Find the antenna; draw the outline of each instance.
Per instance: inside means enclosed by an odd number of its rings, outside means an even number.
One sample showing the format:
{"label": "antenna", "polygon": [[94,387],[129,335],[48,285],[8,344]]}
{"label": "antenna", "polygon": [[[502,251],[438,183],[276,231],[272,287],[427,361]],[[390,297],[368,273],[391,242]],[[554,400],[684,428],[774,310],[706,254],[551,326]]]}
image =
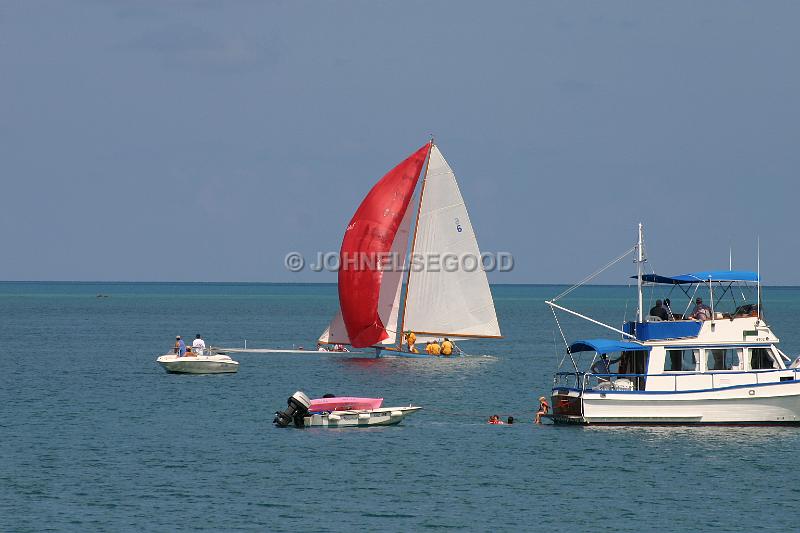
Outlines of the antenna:
{"label": "antenna", "polygon": [[757,303],[758,317],[760,321],[762,319],[761,290],[760,267],[760,236],[757,236]]}
{"label": "antenna", "polygon": [[732,271],[732,246],[729,246],[729,270]]}

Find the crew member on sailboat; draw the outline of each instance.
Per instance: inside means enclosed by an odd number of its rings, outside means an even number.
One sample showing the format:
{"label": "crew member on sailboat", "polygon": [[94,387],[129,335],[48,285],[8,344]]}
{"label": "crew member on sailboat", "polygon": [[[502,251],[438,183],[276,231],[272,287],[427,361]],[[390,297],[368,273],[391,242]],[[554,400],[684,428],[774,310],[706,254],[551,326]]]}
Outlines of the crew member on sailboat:
{"label": "crew member on sailboat", "polygon": [[404,335],[406,340],[409,353],[419,353],[418,349],[415,347],[416,339],[416,335],[412,331],[408,330]]}

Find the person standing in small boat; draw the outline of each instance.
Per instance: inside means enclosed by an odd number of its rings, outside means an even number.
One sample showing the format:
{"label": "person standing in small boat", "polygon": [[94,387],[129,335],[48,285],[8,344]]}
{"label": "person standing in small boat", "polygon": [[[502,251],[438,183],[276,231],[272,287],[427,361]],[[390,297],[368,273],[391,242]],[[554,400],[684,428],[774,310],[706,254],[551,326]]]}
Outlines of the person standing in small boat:
{"label": "person standing in small boat", "polygon": [[195,339],[192,344],[192,350],[195,355],[203,355],[206,348],[205,343],[198,332]]}
{"label": "person standing in small boat", "polygon": [[186,353],[186,346],[180,335],[176,336],[176,341],[174,350],[178,357],[183,357]]}

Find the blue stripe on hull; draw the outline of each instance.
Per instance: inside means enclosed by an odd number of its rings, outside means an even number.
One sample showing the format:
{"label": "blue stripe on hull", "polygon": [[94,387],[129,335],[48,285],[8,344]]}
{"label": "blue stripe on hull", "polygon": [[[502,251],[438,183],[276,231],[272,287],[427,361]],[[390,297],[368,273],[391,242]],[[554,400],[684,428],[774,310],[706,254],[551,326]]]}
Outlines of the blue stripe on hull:
{"label": "blue stripe on hull", "polygon": [[[669,395],[710,392],[746,388],[756,388],[770,386],[790,385],[800,383],[800,380],[789,380],[785,381],[754,384],[737,385],[707,389],[686,390],[678,391],[637,391],[615,390],[603,390],[587,389],[584,393],[601,394],[646,395]],[[565,391],[571,391],[581,393],[581,389],[562,387],[552,388],[552,392]]]}
{"label": "blue stripe on hull", "polygon": [[[800,426],[800,421],[786,421],[782,422],[778,421],[762,422],[688,422],[684,421],[676,422],[667,422],[663,421],[655,422],[593,422],[589,421],[578,425],[597,426],[601,425],[606,426],[705,426],[726,426],[735,427],[733,426],[745,427],[749,426],[753,427],[758,426]],[[557,424],[571,424],[563,422],[554,422]]]}

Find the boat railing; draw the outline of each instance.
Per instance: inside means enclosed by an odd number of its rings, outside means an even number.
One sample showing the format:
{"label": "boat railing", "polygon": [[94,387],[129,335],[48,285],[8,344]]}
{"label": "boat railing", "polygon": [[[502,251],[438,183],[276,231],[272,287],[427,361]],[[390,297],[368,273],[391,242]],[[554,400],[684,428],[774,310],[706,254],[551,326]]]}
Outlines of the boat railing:
{"label": "boat railing", "polygon": [[589,390],[619,390],[626,391],[643,390],[648,374],[603,374],[587,373],[583,375],[582,391]]}
{"label": "boat railing", "polygon": [[[658,386],[658,391],[676,391],[685,390],[678,386],[679,378],[700,375],[710,377],[710,386],[706,389],[716,389],[740,386],[774,383],[789,379],[795,381],[800,379],[800,368],[779,369],[743,371],[695,372],[648,374],[597,374],[589,372],[557,372],[554,379],[554,388],[563,388],[581,391],[640,391],[645,390],[645,384],[649,378],[656,378],[663,381]],[[745,383],[731,382],[731,376],[746,374],[752,377],[752,381]],[[663,383],[664,378],[672,380],[672,388],[668,384]],[[783,373],[776,378],[778,372]]]}
{"label": "boat railing", "polygon": [[582,389],[584,372],[576,372],[557,372],[554,377],[554,388]]}

